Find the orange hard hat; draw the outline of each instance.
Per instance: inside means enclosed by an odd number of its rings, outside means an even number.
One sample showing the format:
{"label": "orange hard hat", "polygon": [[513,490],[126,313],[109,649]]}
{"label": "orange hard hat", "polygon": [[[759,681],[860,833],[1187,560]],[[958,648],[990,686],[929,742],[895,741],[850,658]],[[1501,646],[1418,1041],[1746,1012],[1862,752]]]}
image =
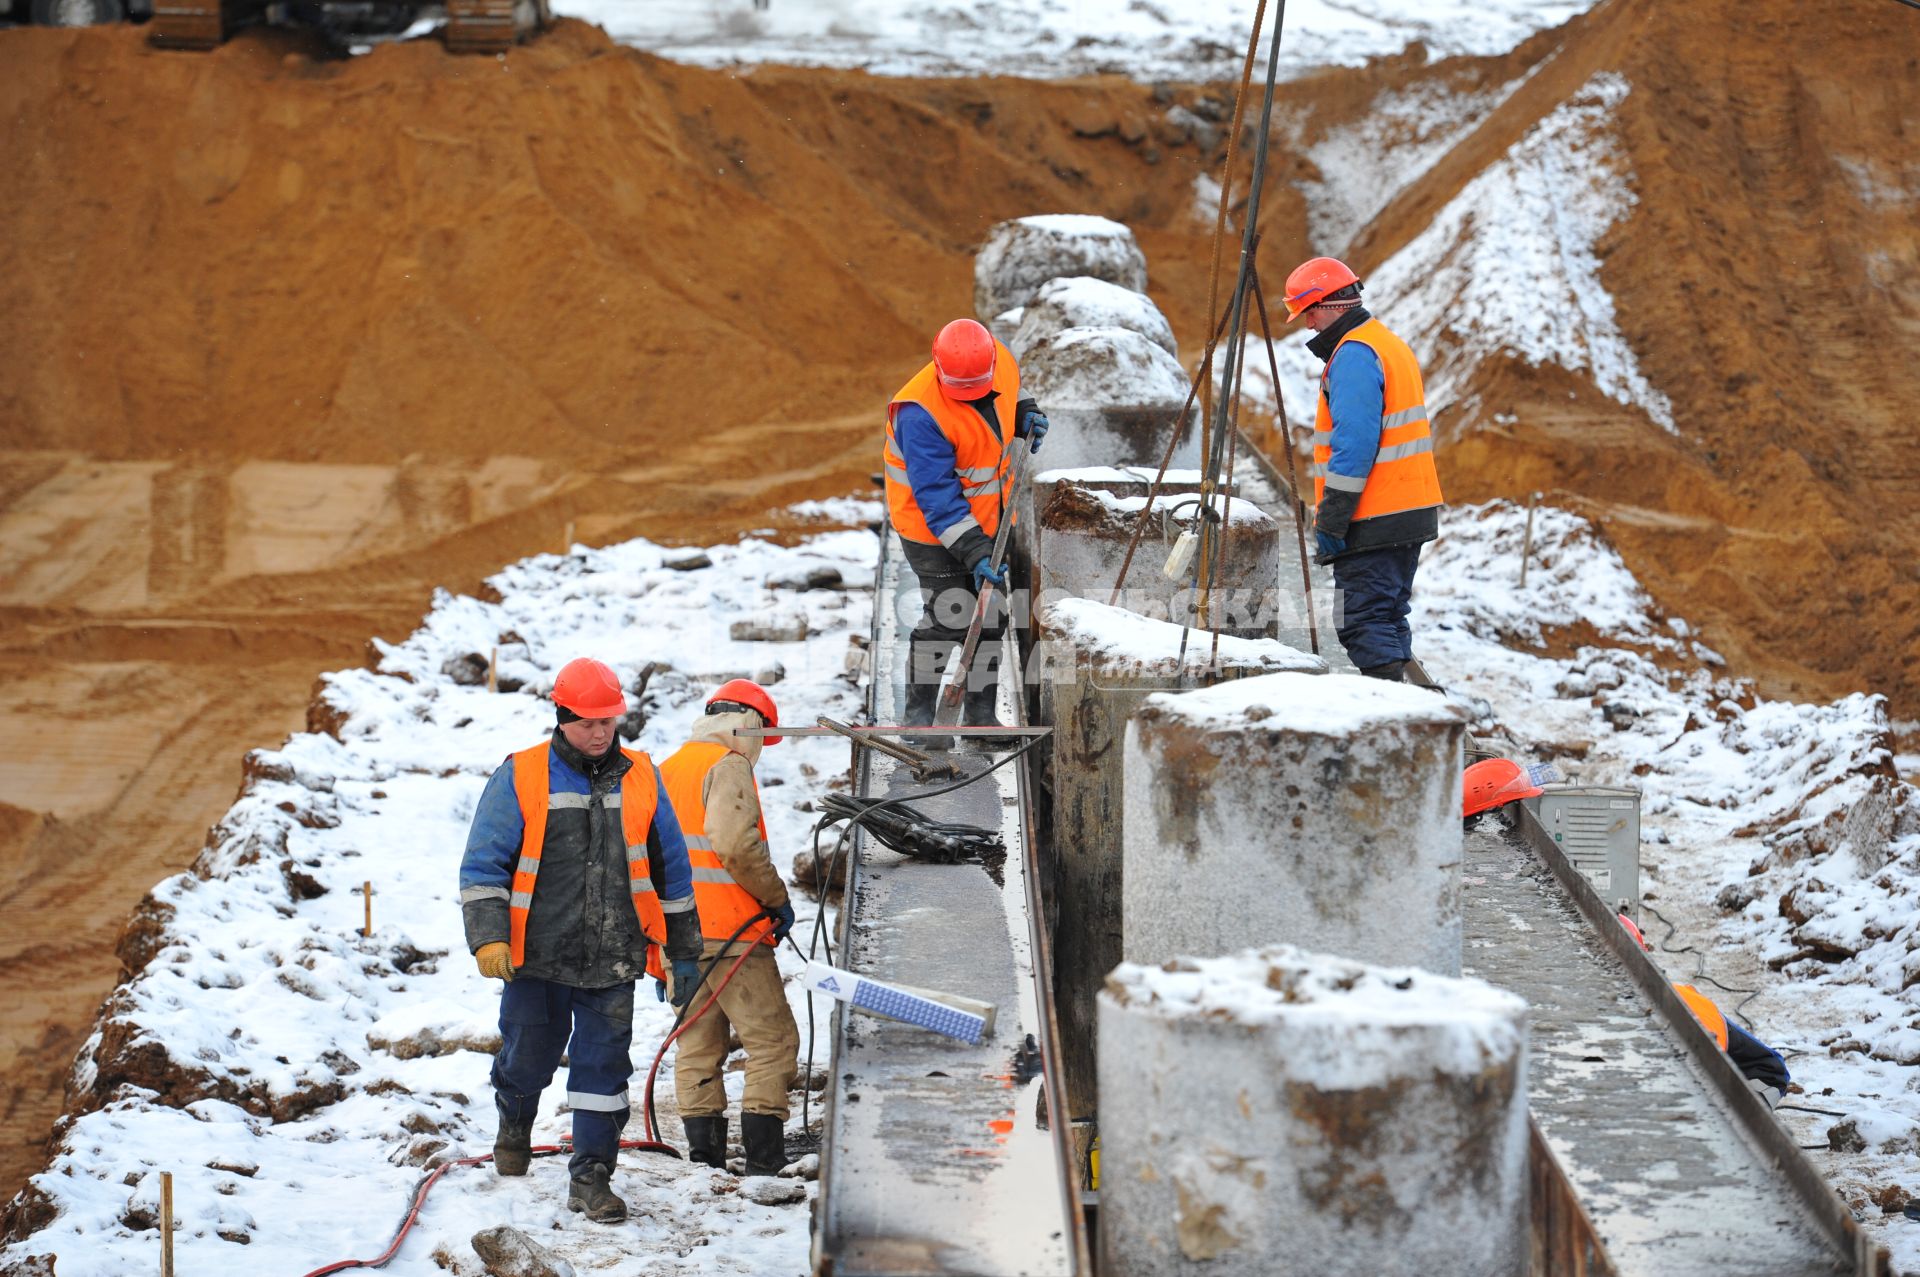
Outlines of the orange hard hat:
{"label": "orange hard hat", "polygon": [[1466,769],[1463,778],[1463,817],[1470,817],[1520,799],[1539,795],[1543,792],[1524,768],[1511,759],[1497,758],[1476,763]]}
{"label": "orange hard hat", "polygon": [[568,662],[560,671],[555,681],[552,696],[554,702],[584,719],[593,719],[625,716],[627,708],[625,698],[619,679],[609,665],[597,660],[583,657]]}
{"label": "orange hard hat", "polygon": [[1648,946],[1642,932],[1636,923],[1624,912],[1616,915],[1619,922],[1642,950],[1647,952]]}
{"label": "orange hard hat", "polygon": [[[777,728],[779,724],[777,708],[769,693],[761,686],[747,679],[738,678],[721,685],[708,699],[706,703],[709,709],[718,702],[729,702],[745,706],[759,712],[767,728]],[[783,740],[783,736],[773,735],[762,738],[764,746],[778,744]]]}
{"label": "orange hard hat", "polygon": [[997,354],[996,343],[990,332],[974,319],[955,319],[945,325],[934,340],[932,352],[938,378],[951,398],[965,400],[979,399],[988,393],[992,385]]}
{"label": "orange hard hat", "polygon": [[1284,299],[1288,314],[1287,323],[1293,323],[1308,309],[1342,289],[1359,284],[1359,279],[1345,263],[1331,257],[1318,257],[1301,264],[1289,276],[1286,282]]}

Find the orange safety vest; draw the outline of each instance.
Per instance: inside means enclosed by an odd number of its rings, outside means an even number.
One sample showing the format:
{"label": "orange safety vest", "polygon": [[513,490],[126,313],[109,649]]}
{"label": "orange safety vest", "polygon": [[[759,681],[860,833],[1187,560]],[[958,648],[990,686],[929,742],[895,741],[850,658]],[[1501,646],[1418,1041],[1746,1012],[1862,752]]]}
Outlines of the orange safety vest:
{"label": "orange safety vest", "polygon": [[1708,1031],[1722,1051],[1727,1050],[1729,1043],[1728,1025],[1724,1015],[1713,1001],[1701,994],[1693,986],[1681,984],[1673,987],[1699,1023]]}
{"label": "orange safety vest", "polygon": [[[527,924],[540,865],[548,812],[553,805],[586,805],[588,795],[549,792],[549,741],[512,754],[514,785],[524,823],[522,850],[512,878],[510,901],[510,959],[516,968],[523,965]],[[649,966],[665,937],[664,913],[651,879],[647,845],[658,795],[655,769],[647,753],[622,748],[632,765],[623,777],[617,797],[628,857],[630,892],[643,934],[649,941]]]}
{"label": "orange safety vest", "polygon": [[[705,781],[712,768],[731,751],[724,745],[713,741],[691,741],[662,763],[660,770],[670,802],[681,825],[689,855],[696,906],[706,939],[724,941],[764,910],[761,902],[733,879],[722,864],[706,832]],[[764,812],[759,821],[760,838],[766,839]],[[776,944],[769,931],[762,941],[770,946]]]}
{"label": "orange safety vest", "polygon": [[896,412],[903,404],[917,404],[931,415],[955,451],[955,473],[979,529],[990,538],[997,532],[1010,459],[1008,447],[1017,424],[1011,418],[1020,397],[1020,372],[1011,352],[996,339],[996,361],[992,386],[996,416],[1004,436],[996,434],[970,402],[951,399],[943,391],[931,360],[889,402],[883,459],[886,492],[892,524],[901,538],[925,544],[940,544],[914,498],[906,464],[894,434]]}
{"label": "orange safety vest", "polygon": [[1377,319],[1370,319],[1343,336],[1323,369],[1317,407],[1312,468],[1316,506],[1324,497],[1332,451],[1333,426],[1327,391],[1328,375],[1340,347],[1354,340],[1372,349],[1380,361],[1384,376],[1383,420],[1380,446],[1369,474],[1363,477],[1332,476],[1336,489],[1350,490],[1360,484],[1360,498],[1352,519],[1359,520],[1441,505],[1443,498],[1432,453],[1433,444],[1419,363],[1410,348]]}

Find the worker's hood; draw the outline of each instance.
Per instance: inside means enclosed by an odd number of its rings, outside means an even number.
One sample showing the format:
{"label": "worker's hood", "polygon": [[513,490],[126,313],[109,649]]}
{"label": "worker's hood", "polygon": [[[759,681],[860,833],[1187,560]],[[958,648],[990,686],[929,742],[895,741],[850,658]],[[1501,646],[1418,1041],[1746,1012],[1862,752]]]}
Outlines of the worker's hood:
{"label": "worker's hood", "polygon": [[736,729],[762,727],[762,719],[756,710],[739,710],[704,715],[696,720],[690,739],[695,742],[710,742],[722,744],[732,751],[746,758],[750,765],[758,762],[765,738],[751,736],[736,736]]}

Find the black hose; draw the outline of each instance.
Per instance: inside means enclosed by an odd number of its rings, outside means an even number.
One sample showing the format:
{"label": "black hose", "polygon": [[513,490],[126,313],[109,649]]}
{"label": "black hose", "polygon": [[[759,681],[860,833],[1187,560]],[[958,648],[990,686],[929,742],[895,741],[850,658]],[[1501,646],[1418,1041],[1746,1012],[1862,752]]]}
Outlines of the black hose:
{"label": "black hose", "polygon": [[1696,968],[1689,982],[1706,982],[1728,993],[1746,995],[1735,1005],[1733,1014],[1751,1032],[1753,1025],[1744,1013],[1745,1007],[1761,994],[1761,990],[1728,986],[1705,973],[1705,955],[1691,944],[1675,948],[1667,943],[1677,934],[1677,927],[1651,904],[1643,902],[1643,907],[1668,929],[1659,943],[1663,952],[1676,954],[1691,953],[1696,956]]}
{"label": "black hose", "polygon": [[[714,969],[749,927],[764,919],[778,920],[773,912],[763,908],[742,923],[713,957],[707,961],[693,990],[676,1010],[676,1015],[668,1036],[679,1029],[694,1004],[695,997],[711,975]],[[649,1134],[652,1141],[664,1143],[659,1131],[653,1105],[657,1073],[649,1076],[645,1094]]]}
{"label": "black hose", "polygon": [[[800,956],[811,962],[825,937],[825,899],[832,877],[850,846],[853,832],[873,820],[884,809],[894,808],[944,795],[975,783],[1031,751],[1047,737],[1035,736],[979,772],[946,785],[908,795],[875,800],[857,800],[869,804],[851,815],[829,814],[816,823],[813,832],[813,850],[817,888],[821,895],[823,907],[817,911],[808,951]],[[811,993],[808,997],[808,1035],[803,1088],[803,1129],[810,1129],[810,1103],[816,1035],[816,1023]],[[823,830],[842,819],[846,823],[822,872],[818,838]],[[832,947],[827,941],[828,962],[832,962]],[[800,948],[788,936],[798,955]]]}

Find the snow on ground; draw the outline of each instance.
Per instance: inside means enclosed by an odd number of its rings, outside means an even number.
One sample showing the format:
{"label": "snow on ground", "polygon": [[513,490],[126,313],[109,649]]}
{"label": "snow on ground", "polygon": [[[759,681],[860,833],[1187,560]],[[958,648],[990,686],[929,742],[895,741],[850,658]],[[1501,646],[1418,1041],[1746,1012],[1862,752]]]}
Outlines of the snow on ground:
{"label": "snow on ground", "polygon": [[[761,9],[744,0],[557,0],[555,12],[600,24],[617,40],[690,63],[714,66],[767,63],[863,68],[877,74],[903,76],[1013,75],[1039,79],[1114,72],[1142,79],[1218,80],[1238,76],[1255,7],[1253,0],[833,0],[771,0]],[[1281,62],[1285,76],[1328,65],[1358,65],[1423,42],[1434,56],[1498,54],[1592,7],[1592,0],[1294,0],[1287,5]]]}
{"label": "snow on ground", "polygon": [[[644,541],[523,561],[491,579],[499,602],[440,594],[419,632],[382,650],[378,667],[330,674],[325,695],[339,737],[308,731],[253,759],[248,782],[194,869],[154,888],[164,921],[144,970],[114,993],[108,1020],[83,1051],[76,1082],[101,1085],[110,1102],[64,1129],[52,1164],[27,1190],[48,1226],[0,1255],[57,1254],[61,1277],[118,1277],[156,1265],[159,1170],[174,1172],[181,1272],[295,1274],[384,1249],[424,1165],[489,1150],[495,1127],[489,1078],[500,986],[477,976],[464,945],[455,877],[470,817],[486,777],[510,750],[544,739],[554,719],[544,692],[565,660],[595,654],[645,690],[638,745],[660,760],[679,746],[711,687],[735,675],[769,681],[786,722],[855,714],[862,700],[848,662],[868,633],[875,541],[867,530],[827,530],[788,549],[755,539],[706,551],[712,566],[679,571],[663,565],[689,558]],[[537,1161],[530,1179],[501,1181],[486,1168],[454,1168],[435,1190],[402,1254],[385,1271],[398,1277],[480,1272],[467,1240],[479,1229],[510,1222],[594,1274],[730,1273],[760,1277],[808,1270],[808,1184],[743,1180],[655,1155],[627,1152],[614,1184],[635,1209],[630,1223],[611,1230],[566,1212],[564,1158]],[[785,872],[808,844],[812,804],[848,767],[843,743],[792,738],[766,751],[758,770],[775,858]],[[635,1062],[644,1071],[672,1018],[643,983],[635,1025]],[[806,618],[810,637],[786,644],[733,641],[732,621]],[[454,680],[463,658],[498,648],[502,695]],[[546,1093],[536,1144],[566,1133],[564,1075]],[[878,518],[872,501],[811,502],[804,513],[824,521]],[[678,1142],[670,1059],[657,1089],[664,1136]],[[361,883],[373,883],[374,933],[363,939]],[[816,906],[796,894],[799,938],[808,935]],[[642,1133],[638,1076],[629,1139]],[[760,1205],[775,1186],[798,1201]],[[780,964],[791,980],[802,964],[786,950]]]}
{"label": "snow on ground", "polygon": [[[1551,759],[1578,782],[1632,786],[1643,790],[1643,888],[1646,901],[1676,928],[1648,914],[1645,928],[1671,978],[1692,981],[1786,1056],[1802,1093],[1788,1101],[1845,1115],[1845,1119],[1782,1109],[1780,1118],[1813,1158],[1893,1255],[1899,1271],[1920,1271],[1920,1230],[1897,1213],[1904,1192],[1920,1192],[1920,1011],[1920,798],[1895,776],[1885,699],[1860,692],[1825,706],[1763,700],[1696,639],[1684,619],[1660,615],[1614,550],[1581,518],[1552,508],[1536,511],[1534,556],[1524,590],[1518,585],[1525,509],[1497,502],[1447,511],[1440,539],[1425,552],[1414,601],[1415,647],[1430,673],[1453,690],[1488,702],[1496,719],[1524,744],[1521,761]],[[1850,1121],[1858,1132],[1835,1137],[1860,1148],[1826,1152],[1830,1132]]]}
{"label": "snow on ground", "polygon": [[1443,82],[1425,81],[1403,89],[1382,90],[1355,123],[1332,130],[1308,144],[1293,143],[1324,176],[1322,180],[1297,183],[1306,203],[1310,246],[1314,252],[1341,257],[1347,244],[1404,190],[1418,180],[1528,79],[1541,63],[1522,76],[1494,89],[1462,94]]}
{"label": "snow on ground", "polygon": [[[1635,204],[1623,155],[1608,133],[1607,120],[1630,90],[1625,79],[1603,72],[1535,126],[1503,158],[1477,175],[1418,236],[1364,280],[1368,308],[1422,354],[1427,406],[1437,416],[1459,407],[1464,387],[1481,361],[1497,354],[1584,374],[1602,392],[1674,431],[1671,404],[1644,376],[1616,321],[1613,301],[1599,280],[1598,242]],[[1295,430],[1311,430],[1321,364],[1304,346],[1311,333],[1302,330],[1273,344],[1289,418]],[[1247,346],[1246,392],[1255,407],[1271,413],[1274,400],[1268,356],[1256,333]],[[1267,284],[1276,320],[1285,315]]]}

